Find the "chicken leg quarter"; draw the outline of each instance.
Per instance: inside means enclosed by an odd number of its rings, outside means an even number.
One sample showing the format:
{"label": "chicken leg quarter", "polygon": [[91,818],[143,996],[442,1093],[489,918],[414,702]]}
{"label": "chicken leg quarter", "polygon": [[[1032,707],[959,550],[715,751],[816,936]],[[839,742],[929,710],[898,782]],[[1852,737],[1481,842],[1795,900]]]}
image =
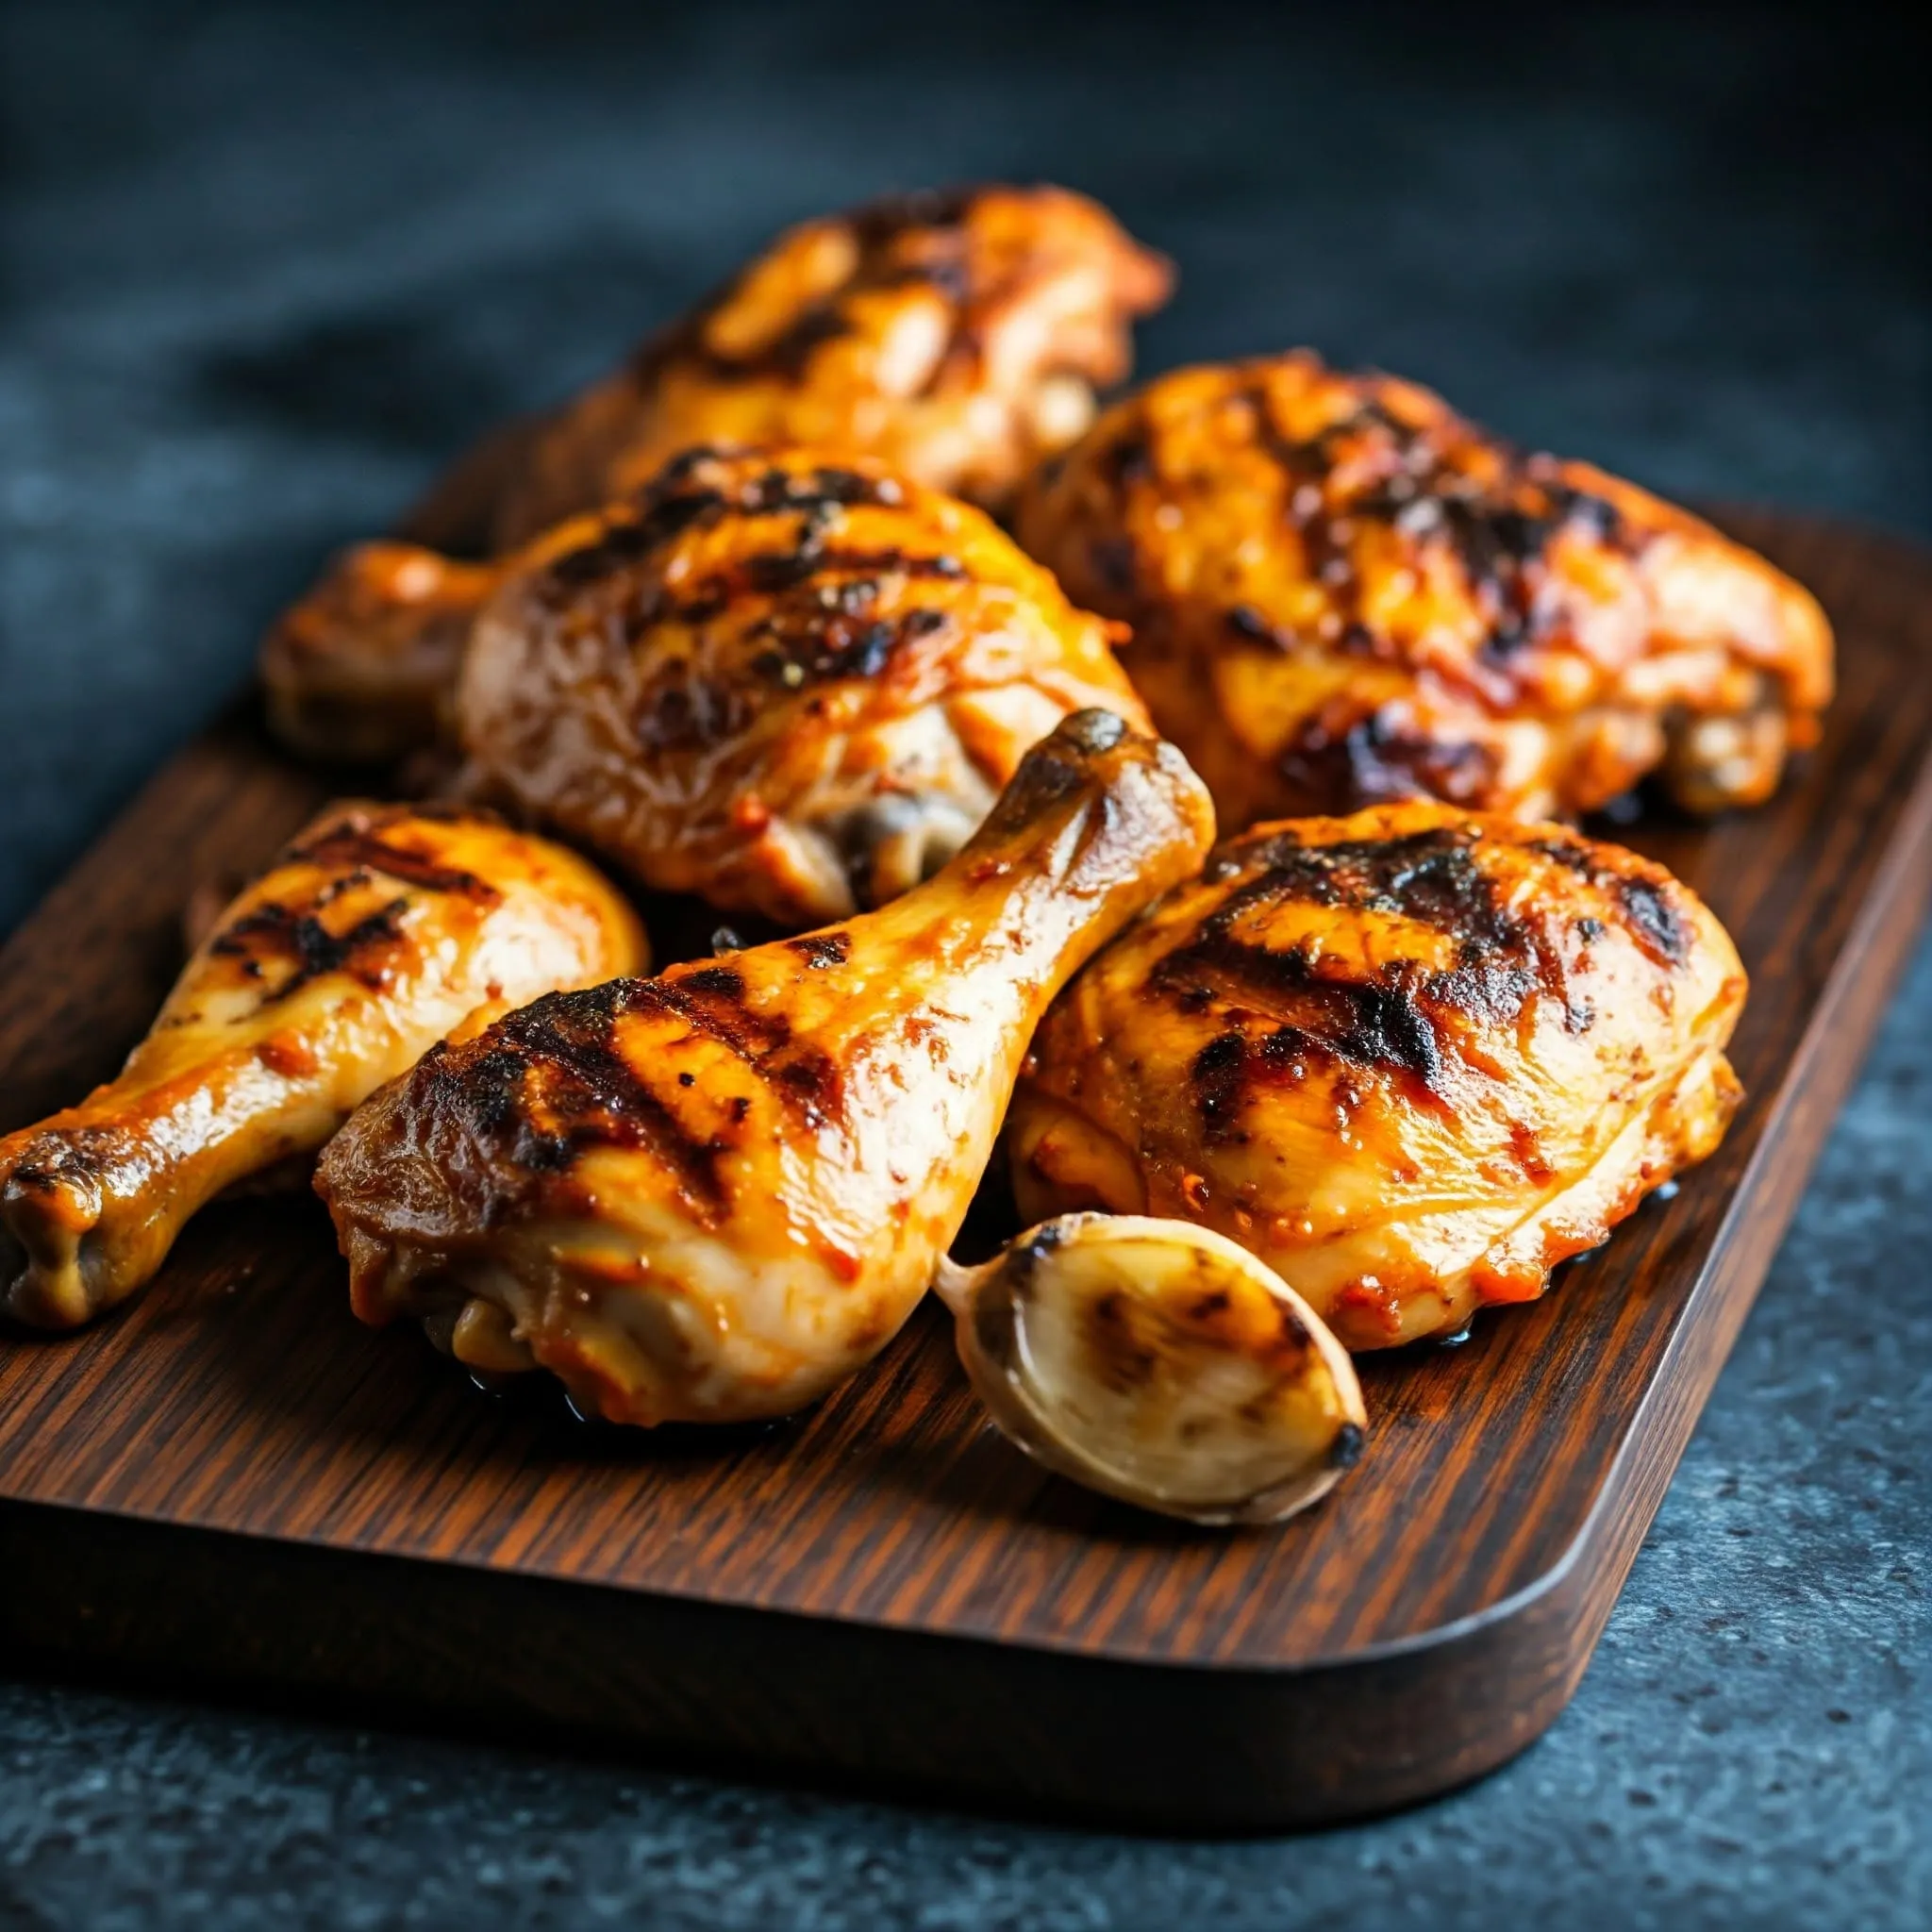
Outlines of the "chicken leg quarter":
{"label": "chicken leg quarter", "polygon": [[1030,753],[976,836],[936,877],[882,909],[815,933],[534,1004],[463,1043],[442,1046],[364,1105],[327,1150],[316,1175],[350,1264],[353,1306],[370,1323],[413,1314],[463,1361],[484,1371],[550,1368],[585,1412],[639,1424],[780,1416],[811,1402],[879,1351],[921,1301],[984,1170],[1033,1026],[1058,988],[1142,906],[1196,867],[1213,833],[1207,794],[1178,753],[1098,710],[1074,714]]}
{"label": "chicken leg quarter", "polygon": [[266,875],[234,901],[189,962],[150,1031],[116,1079],[68,1110],[0,1141],[0,1305],[20,1320],[46,1327],[73,1327],[131,1294],[155,1274],[187,1219],[223,1189],[321,1144],[365,1095],[479,1008],[487,1020],[542,992],[641,969],[646,962],[643,936],[627,906],[590,866],[555,845],[511,831],[488,813],[351,804],[331,808],[307,828]]}

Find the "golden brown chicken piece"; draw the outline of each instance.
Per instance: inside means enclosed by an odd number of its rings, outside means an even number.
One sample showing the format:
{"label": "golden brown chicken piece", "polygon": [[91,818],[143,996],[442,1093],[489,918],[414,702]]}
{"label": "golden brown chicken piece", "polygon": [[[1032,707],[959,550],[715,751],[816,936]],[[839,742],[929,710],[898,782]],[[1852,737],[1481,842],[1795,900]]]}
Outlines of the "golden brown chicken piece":
{"label": "golden brown chicken piece", "polygon": [[1201,878],[1173,891],[1076,980],[1044,1023],[1015,1099],[1009,1136],[1017,1194],[1028,1218],[1078,1207],[1193,1219],[1231,1237],[1275,1268],[1353,1349],[1458,1332],[1480,1306],[1536,1298],[1555,1263],[1596,1245],[1652,1190],[1719,1144],[1740,1094],[1724,1051],[1745,997],[1746,979],[1729,938],[1707,907],[1657,865],[1565,829],[1414,801],[1351,816],[1263,825],[1219,847]]}
{"label": "golden brown chicken piece", "polygon": [[1519,454],[1458,417],[1427,390],[1383,375],[1343,375],[1301,354],[1174,373],[1109,410],[1060,465],[1043,469],[1018,513],[1020,538],[1080,603],[1133,624],[1125,664],[1162,730],[1197,764],[1228,831],[1262,817],[1334,811],[1415,794],[1530,817],[1578,813],[1605,805],[1655,769],[1691,810],[1759,803],[1776,788],[1788,750],[1811,744],[1832,685],[1832,638],[1820,608],[1801,587],[1697,519],[1586,464]]}
{"label": "golden brown chicken piece", "polygon": [[0,1141],[0,1307],[36,1326],[71,1327],[125,1299],[155,1274],[186,1220],[222,1190],[321,1145],[364,1096],[467,1019],[475,1027],[540,994],[643,969],[644,938],[630,908],[593,870],[561,848],[512,831],[487,813],[349,803],[329,808],[299,836],[264,877],[239,896],[192,958],[151,1029],[119,1076],[75,1107]]}
{"label": "golden brown chicken piece", "polygon": [[810,935],[535,1003],[464,1044],[441,1047],[362,1107],[325,1152],[316,1177],[349,1260],[355,1309],[369,1322],[416,1315],[462,1360],[484,1372],[551,1369],[584,1411],[620,1422],[719,1421],[785,1414],[809,1403],[883,1347],[924,1293],[978,1184],[1032,1028],[1057,988],[1141,906],[1197,866],[1212,833],[1207,794],[1174,748],[1129,732],[1110,713],[1074,716],[1030,754],[974,840],[938,877],[882,910]]}
{"label": "golden brown chicken piece", "polygon": [[1070,712],[1098,705],[1144,725],[1144,714],[1110,652],[1108,625],[1079,610],[978,511],[899,478],[879,464],[798,451],[729,457],[689,453],[636,498],[553,534],[510,573],[475,626],[457,705],[463,746],[492,795],[598,849],[645,883],[801,927],[883,902],[934,873],[977,825],[1027,749]]}
{"label": "golden brown chicken piece", "polygon": [[1136,243],[1103,207],[1060,188],[982,187],[893,198],[793,227],[693,313],[645,343],[625,368],[579,397],[544,426],[519,464],[495,517],[494,548],[523,544],[563,517],[592,508],[643,483],[669,458],[693,443],[811,443],[878,456],[913,479],[997,508],[1036,461],[1081,435],[1092,419],[1095,388],[1122,381],[1131,366],[1130,322],[1166,300],[1173,274],[1165,259]]}

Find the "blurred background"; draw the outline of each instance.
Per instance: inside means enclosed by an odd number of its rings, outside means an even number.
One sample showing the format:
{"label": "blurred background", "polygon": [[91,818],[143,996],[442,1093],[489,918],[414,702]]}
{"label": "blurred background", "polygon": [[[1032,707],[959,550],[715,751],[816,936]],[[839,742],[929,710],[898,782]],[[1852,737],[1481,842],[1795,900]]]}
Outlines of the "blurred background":
{"label": "blurred background", "polygon": [[[1416,376],[1516,440],[1593,458],[1677,496],[1775,501],[1932,537],[1932,292],[1923,230],[1932,181],[1924,60],[1877,9],[1469,8],[804,4],[680,7],[334,1],[239,7],[0,0],[0,938],[171,749],[245,682],[259,629],[337,543],[378,530],[478,431],[591,377],[791,220],[888,190],[977,176],[1058,180],[1097,195],[1181,265],[1177,300],[1141,332],[1142,370],[1298,343]],[[1932,951],[1924,951],[1665,1504],[1576,1702],[1538,1749],[1489,1783],[1422,1812],[1283,1845],[1141,1843],[0,1678],[0,1924],[547,1924],[1269,1926],[1346,1914],[1353,1924],[1892,1925],[1923,1923],[1923,1728],[1913,1722],[1923,1366],[1868,1292],[1928,1239],[1923,1130],[1932,1071]]]}
{"label": "blurred background", "polygon": [[505,414],[562,397],[792,220],[891,189],[974,177],[1058,180],[1096,194],[1182,266],[1177,300],[1142,331],[1142,370],[1299,343],[1418,377],[1516,440],[1597,459],[1674,494],[1772,499],[1932,531],[1926,256],[1915,233],[1929,185],[1922,70],[1906,37],[1867,10],[1172,6],[592,5],[100,5],[97,0],[11,0],[0,12],[5,181],[0,203],[0,933],[11,926],[158,758],[243,679],[258,628],[339,541],[378,530],[465,441]]}

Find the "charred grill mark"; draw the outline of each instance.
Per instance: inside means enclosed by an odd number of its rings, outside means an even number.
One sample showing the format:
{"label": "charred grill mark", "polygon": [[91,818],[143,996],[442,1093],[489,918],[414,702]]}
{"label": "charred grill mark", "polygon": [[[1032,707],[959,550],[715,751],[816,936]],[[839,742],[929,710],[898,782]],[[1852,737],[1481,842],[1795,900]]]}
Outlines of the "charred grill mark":
{"label": "charred grill mark", "polygon": [[618,1019],[648,1004],[649,981],[621,980],[581,992],[547,994],[492,1027],[484,1050],[465,1059],[439,1047],[421,1063],[432,1102],[471,1119],[513,1168],[539,1178],[563,1172],[591,1148],[610,1146],[644,1149],[673,1173],[681,1191],[709,1221],[723,1217],[727,1199],[718,1162],[726,1143],[694,1136],[637,1074],[614,1044]]}
{"label": "charred grill mark", "polygon": [[[818,1048],[793,1039],[790,1023],[781,1015],[760,1015],[744,1004],[745,982],[736,968],[714,963],[662,978],[635,982],[634,1009],[653,1008],[673,1015],[694,1032],[714,1041],[765,1083],[794,1116],[812,1128],[844,1119],[844,1087],[838,1065]],[[817,949],[819,957],[809,958],[814,968],[842,963],[849,945],[843,934],[811,935],[788,942],[793,950]]]}
{"label": "charred grill mark", "polygon": [[[1208,869],[1209,880],[1237,881],[1188,941],[1157,962],[1147,984],[1189,1013],[1224,1008],[1234,1024],[1200,1050],[1191,1070],[1204,1133],[1211,1141],[1229,1137],[1244,1082],[1266,1074],[1298,1076],[1311,1056],[1384,1072],[1437,1105],[1447,1100],[1450,1063],[1442,1028],[1460,1020],[1493,1025],[1511,1023],[1541,994],[1558,1002],[1564,1025],[1578,1032],[1593,1024],[1593,1010],[1570,995],[1568,963],[1539,921],[1513,912],[1477,859],[1481,832],[1463,826],[1443,826],[1397,838],[1305,845],[1291,832],[1224,848]],[[1369,976],[1353,976],[1334,960],[1318,960],[1303,944],[1277,949],[1241,937],[1238,925],[1246,915],[1292,901],[1409,919],[1455,941],[1455,964],[1442,970],[1397,958]]]}
{"label": "charred grill mark", "polygon": [[[1585,840],[1558,835],[1527,841],[1528,848],[1562,866],[1606,892],[1621,913],[1624,925],[1641,950],[1657,964],[1673,969],[1683,968],[1690,957],[1692,929],[1681,911],[1669,882],[1605,863]],[[1587,941],[1600,935],[1602,924],[1594,920],[1579,920],[1577,928]]]}
{"label": "charred grill mark", "polygon": [[470,820],[488,824],[499,823],[491,814],[466,809],[428,809],[412,806],[405,815],[348,820],[326,827],[310,839],[296,841],[287,849],[280,863],[308,863],[325,871],[353,874],[379,873],[423,891],[466,896],[485,906],[500,903],[501,891],[477,875],[462,869],[441,865],[427,856],[391,842],[381,833],[404,817],[429,817],[448,824]]}
{"label": "charred grill mark", "polygon": [[1302,843],[1293,833],[1228,845],[1208,865],[1207,877],[1219,880],[1251,874],[1209,916],[1204,929],[1224,932],[1250,908],[1287,900],[1400,915],[1463,941],[1465,947],[1510,950],[1527,945],[1529,929],[1505,908],[1475,855],[1482,834],[1460,825],[1437,827],[1391,839],[1348,841],[1321,845]]}
{"label": "charred grill mark", "polygon": [[735,967],[711,965],[700,967],[685,974],[677,983],[683,989],[734,1002],[741,1001],[745,991],[742,975]]}
{"label": "charred grill mark", "polygon": [[585,591],[634,571],[668,543],[694,526],[715,525],[729,517],[747,518],[796,513],[802,521],[793,551],[752,558],[744,568],[748,580],[779,589],[817,568],[824,535],[846,508],[858,506],[898,507],[906,501],[904,488],[891,475],[873,476],[830,464],[794,472],[774,466],[753,471],[703,448],[673,460],[625,509],[614,512],[596,536],[579,547],[549,560],[536,580],[539,597],[561,608]]}
{"label": "charred grill mark", "polygon": [[849,957],[851,941],[845,931],[835,931],[806,935],[785,941],[789,948],[804,958],[808,966],[816,970],[824,970],[844,964]]}
{"label": "charred grill mark", "polygon": [[[709,347],[705,341],[707,320],[736,294],[741,280],[731,280],[704,302],[690,322],[645,346],[636,362],[639,377],[648,384],[658,364],[688,356],[708,375],[722,381],[748,381],[766,376],[802,384],[819,347],[856,331],[848,308],[854,296],[868,291],[921,284],[936,288],[957,310],[967,301],[971,288],[967,238],[962,225],[976,196],[974,191],[894,197],[866,205],[844,217],[844,225],[858,246],[858,260],[846,282],[805,306],[778,336],[744,354],[733,357]],[[918,230],[924,256],[908,259],[895,245]],[[964,318],[956,318],[954,341],[960,339]]]}
{"label": "charred grill mark", "polygon": [[270,900],[238,919],[209,942],[209,954],[237,960],[241,971],[250,979],[264,980],[270,963],[286,963],[290,971],[263,992],[263,1006],[282,1002],[314,980],[337,972],[347,973],[374,991],[382,987],[402,932],[402,920],[410,901],[398,896],[339,934],[331,932],[315,914]]}
{"label": "charred grill mark", "polygon": [[876,678],[907,645],[945,626],[945,613],[925,608],[863,622],[848,611],[826,611],[823,607],[808,611],[800,622],[793,613],[776,612],[753,633],[768,640],[750,662],[753,672],[791,692],[833,678]]}
{"label": "charred grill mark", "polygon": [[[1419,425],[1403,421],[1370,393],[1349,413],[1303,441],[1282,434],[1265,383],[1243,391],[1260,445],[1283,471],[1291,511],[1303,538],[1307,573],[1324,583],[1359,624],[1360,612],[1348,541],[1351,524],[1368,520],[1396,528],[1416,543],[1442,542],[1452,550],[1489,624],[1480,657],[1498,670],[1541,639],[1551,624],[1538,613],[1536,591],[1552,543],[1566,527],[1582,525],[1599,541],[1633,548],[1637,540],[1610,502],[1565,481],[1555,458],[1524,455],[1445,412],[1441,420]],[[1347,491],[1338,491],[1334,472],[1346,455],[1373,478]],[[1470,466],[1467,450],[1477,443],[1496,458],[1495,473],[1485,477]]]}
{"label": "charred grill mark", "polygon": [[1196,1056],[1191,1072],[1206,1139],[1224,1141],[1233,1132],[1233,1114],[1246,1081],[1259,1072],[1290,1073],[1312,1055],[1402,1075],[1435,1100],[1441,1099],[1446,1064],[1430,1008],[1450,1007],[1450,974],[1427,975],[1405,961],[1379,979],[1353,980],[1325,976],[1301,947],[1277,952],[1204,926],[1192,942],[1159,961],[1149,979],[1156,991],[1172,991],[1180,979],[1193,983],[1208,974],[1254,1020],[1274,1024],[1252,1042],[1241,1028],[1220,1035]]}

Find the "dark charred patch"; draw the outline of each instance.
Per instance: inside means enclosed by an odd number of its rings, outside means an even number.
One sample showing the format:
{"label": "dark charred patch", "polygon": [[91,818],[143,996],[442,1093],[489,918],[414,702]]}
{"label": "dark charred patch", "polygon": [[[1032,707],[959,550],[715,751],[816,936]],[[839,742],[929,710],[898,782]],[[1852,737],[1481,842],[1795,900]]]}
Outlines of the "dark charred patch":
{"label": "dark charred patch", "polygon": [[1619,874],[1611,891],[1641,947],[1660,963],[1674,968],[1683,967],[1690,955],[1690,929],[1666,889],[1662,885],[1637,874]]}
{"label": "dark charred patch", "polygon": [[234,922],[208,943],[211,955],[235,959],[248,978],[268,980],[275,966],[287,968],[263,992],[264,1005],[282,1002],[317,978],[342,971],[374,990],[383,985],[402,931],[402,918],[410,902],[399,896],[337,934],[313,914],[270,900]]}
{"label": "dark charred patch", "polygon": [[850,936],[841,930],[824,933],[805,935],[786,941],[787,946],[806,960],[808,966],[816,970],[824,970],[844,964],[850,955]]}
{"label": "dark charred patch", "polygon": [[683,974],[676,983],[685,991],[736,1002],[742,1000],[745,989],[742,975],[737,969],[725,966],[707,965]]}
{"label": "dark charred patch", "polygon": [[1227,625],[1235,634],[1250,641],[1271,642],[1277,641],[1274,628],[1254,606],[1241,603],[1230,608],[1226,617]]}
{"label": "dark charred patch", "polygon": [[1280,1067],[1317,1054],[1404,1075],[1432,1096],[1440,1096],[1445,1065],[1432,1013],[1424,1008],[1422,976],[1409,971],[1384,982],[1324,981],[1316,975],[1304,953],[1272,954],[1257,950],[1257,958],[1245,962],[1249,970],[1264,961],[1279,1005],[1301,1009],[1302,1017],[1284,1024],[1261,1041],[1258,1058],[1265,1066]]}
{"label": "dark charred patch", "polygon": [[795,514],[801,519],[792,549],[754,557],[740,568],[739,580],[760,588],[784,589],[818,569],[826,533],[846,508],[861,505],[893,506],[904,502],[904,489],[891,475],[873,477],[837,465],[793,472],[775,465],[749,473],[731,459],[701,448],[675,459],[590,541],[549,561],[535,582],[539,596],[556,605],[570,604],[591,589],[635,573],[664,546],[691,527],[727,518]]}
{"label": "dark charred patch", "polygon": [[[462,895],[486,906],[499,903],[501,895],[495,887],[466,870],[440,865],[425,856],[388,841],[382,831],[397,822],[396,818],[349,819],[325,827],[312,838],[295,842],[284,853],[282,863],[307,863],[327,871],[353,874],[379,873],[422,891]],[[406,816],[434,818],[447,824],[471,819],[486,824],[497,823],[492,814],[468,809],[434,809],[411,806]]]}
{"label": "dark charred patch", "polygon": [[1247,1041],[1238,1029],[1216,1036],[1195,1055],[1190,1074],[1208,1141],[1224,1141],[1231,1131],[1241,1091],[1247,1053]]}
{"label": "dark charred patch", "polygon": [[1080,717],[1111,717],[1098,712],[1076,714],[1029,751],[983,824],[981,836],[991,838],[1018,835],[1053,806],[1090,788],[1094,778],[1089,759],[1094,754],[1068,730]]}
{"label": "dark charred patch", "polygon": [[[1638,872],[1626,871],[1607,862],[1581,837],[1558,834],[1529,841],[1529,848],[1601,889],[1615,905],[1631,938],[1653,962],[1671,969],[1680,968],[1689,960],[1692,930],[1678,906],[1670,884]],[[1578,931],[1587,941],[1600,936],[1604,926],[1596,920],[1579,920]]]}

